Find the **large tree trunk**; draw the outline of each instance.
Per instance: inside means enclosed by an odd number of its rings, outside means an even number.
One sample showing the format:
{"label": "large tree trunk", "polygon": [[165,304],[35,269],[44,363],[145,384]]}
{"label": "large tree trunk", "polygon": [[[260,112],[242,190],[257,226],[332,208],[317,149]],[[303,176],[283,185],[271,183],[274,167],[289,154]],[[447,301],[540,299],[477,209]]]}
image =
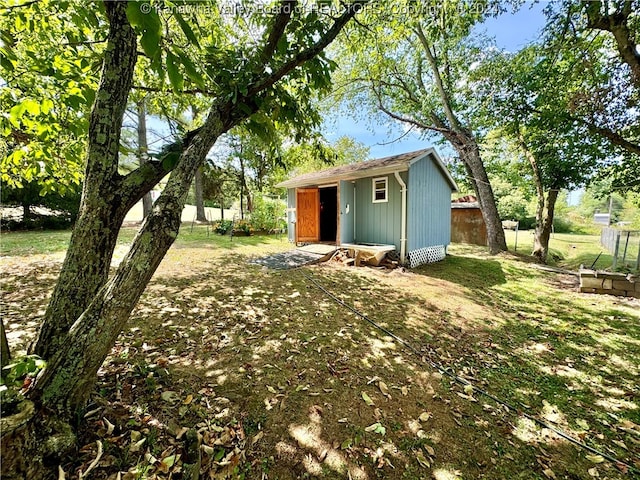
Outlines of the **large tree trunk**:
{"label": "large tree trunk", "polygon": [[196,220],[201,222],[205,222],[207,221],[205,209],[204,205],[203,190],[203,180],[202,167],[199,167],[196,172],[194,182],[194,192],[196,208]]}
{"label": "large tree trunk", "polygon": [[100,288],[106,281],[119,230],[126,214],[131,206],[125,203],[118,189],[121,178],[118,174],[118,155],[122,123],[137,57],[137,38],[126,17],[126,2],[105,2],[106,11],[110,21],[110,28],[99,88],[89,121],[89,140],[81,205],[60,275],[44,317],[44,321],[35,344],[34,352],[45,359],[50,359],[64,342],[69,328],[86,308]]}
{"label": "large tree trunk", "polygon": [[[146,121],[146,111],[145,100],[141,99],[137,104],[138,128],[137,127],[138,139],[138,156],[140,165],[143,165],[149,161],[148,152],[147,132]],[[152,199],[151,192],[147,192],[143,197],[142,203],[143,207],[143,219],[148,217],[152,209]]]}
{"label": "large tree trunk", "polygon": [[471,175],[472,181],[481,209],[487,232],[488,247],[491,254],[496,254],[507,250],[506,240],[497,208],[493,191],[486,172],[474,134],[458,118],[453,108],[452,96],[450,92],[451,87],[446,87],[441,74],[441,68],[447,68],[440,65],[435,51],[419,24],[415,31],[421,47],[431,68],[436,87],[445,116],[446,122],[433,111],[429,115],[436,128],[453,146],[464,163],[467,170]]}
{"label": "large tree trunk", "polygon": [[536,226],[534,236],[534,245],[532,255],[541,263],[546,264],[548,257],[550,236],[552,232],[555,206],[559,191],[556,189],[552,189],[547,192],[546,199],[543,191],[542,197],[538,196],[538,203],[536,213]]}
{"label": "large tree trunk", "polygon": [[536,217],[536,226],[534,234],[534,245],[532,253],[539,263],[546,264],[547,262],[550,236],[552,232],[555,206],[559,191],[560,190],[551,188],[546,196],[542,173],[534,155],[528,148],[523,135],[519,135],[519,139],[520,145],[532,169],[537,198]]}
{"label": "large tree trunk", "polygon": [[487,240],[490,253],[495,254],[507,250],[506,240],[497,208],[494,194],[485,169],[475,137],[470,132],[448,132],[444,134],[457,152],[466,169],[470,176],[481,210],[487,231]]}

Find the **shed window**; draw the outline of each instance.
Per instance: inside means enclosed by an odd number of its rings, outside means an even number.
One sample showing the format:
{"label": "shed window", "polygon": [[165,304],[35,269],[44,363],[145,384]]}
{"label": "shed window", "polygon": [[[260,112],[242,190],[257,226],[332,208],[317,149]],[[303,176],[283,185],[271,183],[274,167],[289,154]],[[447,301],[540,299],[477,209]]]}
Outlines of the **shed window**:
{"label": "shed window", "polygon": [[388,202],[388,177],[381,177],[379,178],[375,178],[372,180],[373,184],[373,191],[372,202],[377,203]]}

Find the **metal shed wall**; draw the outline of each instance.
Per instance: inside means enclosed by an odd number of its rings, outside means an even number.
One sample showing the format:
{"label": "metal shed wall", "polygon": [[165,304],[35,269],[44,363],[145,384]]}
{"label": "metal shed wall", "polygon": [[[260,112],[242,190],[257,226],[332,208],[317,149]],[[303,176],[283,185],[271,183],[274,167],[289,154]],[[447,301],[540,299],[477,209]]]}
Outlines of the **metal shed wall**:
{"label": "metal shed wall", "polygon": [[291,188],[287,190],[287,226],[288,238],[289,242],[295,242],[295,238],[296,214],[295,210],[296,206],[296,198],[295,189]]}
{"label": "metal shed wall", "polygon": [[[360,243],[372,243],[394,245],[399,252],[400,248],[401,228],[401,192],[400,187],[393,174],[364,178],[356,181],[355,187],[355,213],[356,217],[355,226],[355,242]],[[372,203],[373,187],[373,178],[381,178],[386,176],[388,180],[388,202]],[[405,183],[408,175],[404,171],[401,175]]]}
{"label": "metal shed wall", "polygon": [[482,212],[479,207],[472,207],[462,208],[454,203],[451,213],[451,241],[455,243],[465,243],[485,246],[488,245],[486,226],[483,219]]}
{"label": "metal shed wall", "polygon": [[339,207],[340,213],[339,221],[340,241],[342,243],[355,243],[354,232],[354,217],[355,213],[354,194],[354,184],[350,181],[339,181],[339,195],[340,203]]}
{"label": "metal shed wall", "polygon": [[407,210],[407,252],[423,248],[438,245],[449,246],[451,235],[451,196],[452,188],[444,175],[432,159],[428,156],[411,165],[409,172]]}

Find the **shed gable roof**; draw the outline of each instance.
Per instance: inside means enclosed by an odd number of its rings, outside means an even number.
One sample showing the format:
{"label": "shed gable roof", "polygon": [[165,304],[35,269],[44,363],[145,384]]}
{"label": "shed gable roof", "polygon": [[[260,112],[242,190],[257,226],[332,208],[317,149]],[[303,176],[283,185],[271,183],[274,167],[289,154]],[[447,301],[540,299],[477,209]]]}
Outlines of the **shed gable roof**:
{"label": "shed gable roof", "polygon": [[440,169],[453,190],[457,191],[457,186],[443,162],[433,148],[429,148],[411,152],[335,167],[320,171],[301,175],[277,184],[276,187],[289,188],[312,186],[330,183],[343,180],[351,180],[392,173],[396,171],[407,171],[411,164],[430,155],[432,159]]}

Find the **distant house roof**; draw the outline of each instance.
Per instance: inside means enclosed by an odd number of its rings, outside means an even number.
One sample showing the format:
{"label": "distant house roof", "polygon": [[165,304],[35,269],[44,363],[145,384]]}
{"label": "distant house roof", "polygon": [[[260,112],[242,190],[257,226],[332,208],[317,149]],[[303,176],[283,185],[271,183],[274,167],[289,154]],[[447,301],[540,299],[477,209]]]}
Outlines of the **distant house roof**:
{"label": "distant house roof", "polygon": [[451,205],[452,210],[453,209],[480,209],[479,202],[463,202],[453,201]]}
{"label": "distant house roof", "polygon": [[330,168],[322,171],[304,174],[277,184],[276,187],[289,188],[312,186],[351,180],[379,175],[383,175],[407,170],[411,164],[430,155],[449,183],[453,191],[457,191],[457,185],[436,151],[432,147],[412,152]]}
{"label": "distant house roof", "polygon": [[466,195],[453,200],[452,199],[452,203],[474,203],[478,201],[476,196],[474,195]]}

